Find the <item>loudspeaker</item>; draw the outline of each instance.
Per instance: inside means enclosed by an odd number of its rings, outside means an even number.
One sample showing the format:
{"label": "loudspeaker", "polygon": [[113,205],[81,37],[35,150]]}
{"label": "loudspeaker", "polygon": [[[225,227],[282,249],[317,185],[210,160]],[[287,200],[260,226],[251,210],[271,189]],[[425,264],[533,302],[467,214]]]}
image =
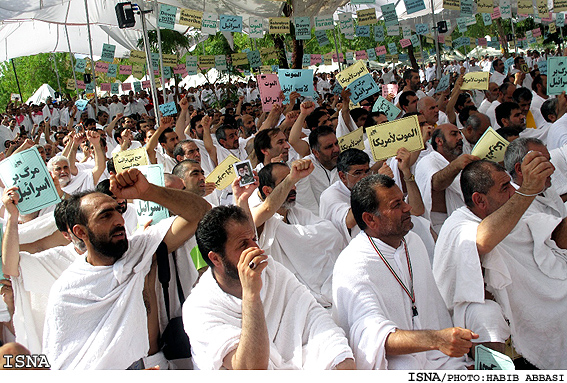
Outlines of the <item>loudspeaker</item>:
{"label": "loudspeaker", "polygon": [[135,21],[134,14],[131,2],[126,2],[124,3],[120,3],[116,4],[115,9],[117,17],[118,24],[121,29],[125,28],[129,28],[135,26]]}
{"label": "loudspeaker", "polygon": [[447,26],[447,22],[445,21],[439,21],[437,24],[438,29],[438,33],[446,33],[448,30]]}
{"label": "loudspeaker", "polygon": [[508,35],[506,37],[507,41],[511,42],[509,41],[513,41],[514,37],[513,34],[506,34]]}
{"label": "loudspeaker", "polygon": [[87,84],[87,83],[91,83],[92,79],[92,75],[90,73],[86,73],[84,74],[83,75],[84,83]]}

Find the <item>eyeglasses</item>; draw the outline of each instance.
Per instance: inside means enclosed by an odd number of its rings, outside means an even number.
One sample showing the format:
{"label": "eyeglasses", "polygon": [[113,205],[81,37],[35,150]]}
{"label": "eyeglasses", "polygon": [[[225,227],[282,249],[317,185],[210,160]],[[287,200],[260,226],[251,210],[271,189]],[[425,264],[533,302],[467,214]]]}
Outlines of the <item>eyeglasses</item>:
{"label": "eyeglasses", "polygon": [[370,169],[365,169],[367,170],[357,170],[353,173],[345,172],[347,174],[354,177],[360,177],[364,175],[373,175],[374,173],[375,172]]}

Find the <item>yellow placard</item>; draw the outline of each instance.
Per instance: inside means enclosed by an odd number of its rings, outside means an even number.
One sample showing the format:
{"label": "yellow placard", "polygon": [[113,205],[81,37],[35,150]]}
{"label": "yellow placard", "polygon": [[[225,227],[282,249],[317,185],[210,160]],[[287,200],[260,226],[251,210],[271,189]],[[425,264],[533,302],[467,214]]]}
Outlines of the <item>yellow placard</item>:
{"label": "yellow placard", "polygon": [[235,66],[245,65],[248,64],[248,60],[247,55],[246,53],[233,53],[235,54],[231,54],[232,61],[232,65]]}
{"label": "yellow placard", "polygon": [[201,29],[202,20],[203,12],[195,10],[189,9],[181,9],[180,13],[180,17],[179,24],[189,26],[194,28]]}
{"label": "yellow placard", "polygon": [[391,59],[392,63],[393,61],[394,63],[399,61],[399,55],[392,55]]}
{"label": "yellow placard", "polygon": [[480,158],[489,160],[495,162],[502,162],[504,159],[505,152],[509,144],[509,142],[501,136],[491,127],[489,127],[476,144],[472,150],[471,154]]}
{"label": "yellow placard", "polygon": [[518,0],[518,14],[522,14],[526,15],[535,13],[534,12],[533,5],[531,0]]}
{"label": "yellow placard", "polygon": [[75,90],[76,88],[76,84],[74,79],[67,79],[66,85],[66,89],[69,90]]}
{"label": "yellow placard", "polygon": [[260,73],[264,74],[268,73],[272,73],[272,70],[270,65],[264,65],[260,66]]}
{"label": "yellow placard", "polygon": [[364,75],[369,73],[364,61],[360,60],[343,70],[336,75],[336,78],[340,85],[344,88],[350,84],[350,83]]}
{"label": "yellow placard", "polygon": [[326,53],[328,54],[324,54],[323,59],[323,60],[324,65],[332,65],[332,58],[333,54],[331,53]]}
{"label": "yellow placard", "polygon": [[481,90],[488,90],[490,74],[489,72],[470,72],[465,74],[463,84],[461,87],[461,90],[470,90],[474,89]]}
{"label": "yellow placard", "polygon": [[556,33],[557,29],[556,31],[556,25],[555,23],[551,23],[550,25],[549,23],[549,34],[553,34]]}
{"label": "yellow placard", "polygon": [[352,148],[361,149],[359,150],[364,150],[363,129],[362,127],[355,130],[343,136],[338,138],[339,146],[342,151]]}
{"label": "yellow placard", "polygon": [[493,0],[477,0],[477,13],[493,13],[494,9],[494,5]]}
{"label": "yellow placard", "polygon": [[363,10],[358,10],[357,13],[357,24],[360,25],[372,25],[377,23],[376,12],[375,8],[371,8]]}
{"label": "yellow placard", "polygon": [[460,10],[460,0],[443,0],[443,8],[445,9],[456,10]]}
{"label": "yellow placard", "polygon": [[286,17],[273,17],[269,18],[269,34],[290,34],[290,18]]}
{"label": "yellow placard", "polygon": [[199,56],[198,61],[198,67],[202,69],[211,68],[215,67],[215,56],[213,55],[205,55],[203,56]]}
{"label": "yellow placard", "polygon": [[157,78],[156,76],[155,81],[156,88],[160,88],[162,86],[161,81],[161,80],[158,76]]}
{"label": "yellow placard", "polygon": [[233,155],[229,155],[226,159],[219,164],[207,177],[204,182],[211,182],[215,183],[216,189],[220,190],[224,189],[232,183],[236,177],[233,166],[232,165],[238,162],[242,161]]}
{"label": "yellow placard", "polygon": [[117,173],[135,166],[148,165],[150,164],[145,147],[140,148],[127,150],[116,153],[113,156],[114,167],[115,167]]}
{"label": "yellow placard", "polygon": [[564,11],[567,11],[567,1],[565,0],[554,0],[553,3],[553,10],[556,14],[557,13]]}
{"label": "yellow placard", "polygon": [[132,68],[132,74],[135,78],[140,79],[141,79],[144,77],[145,73],[144,67],[139,65],[133,65]]}
{"label": "yellow placard", "polygon": [[166,66],[174,67],[177,66],[178,62],[177,56],[174,54],[164,54],[162,55],[163,59],[163,65]]}
{"label": "yellow placard", "polygon": [[277,59],[277,52],[275,47],[268,47],[264,48],[260,48],[260,53],[262,62],[269,61],[267,60],[273,59]]}
{"label": "yellow placard", "polygon": [[371,127],[366,130],[369,140],[373,156],[376,161],[383,160],[395,156],[399,148],[405,147],[410,152],[424,149],[424,145],[419,124],[418,117],[414,115]]}
{"label": "yellow placard", "polygon": [[130,53],[130,61],[134,63],[137,63],[144,64],[146,60],[146,55],[144,51],[142,51],[132,50]]}

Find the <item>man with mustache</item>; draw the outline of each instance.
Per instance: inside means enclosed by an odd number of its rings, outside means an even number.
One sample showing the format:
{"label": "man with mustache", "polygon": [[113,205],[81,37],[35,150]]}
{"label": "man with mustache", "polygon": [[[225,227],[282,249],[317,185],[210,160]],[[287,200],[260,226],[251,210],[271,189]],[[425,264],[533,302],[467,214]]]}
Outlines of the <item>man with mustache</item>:
{"label": "man with mustache", "polygon": [[420,189],[426,211],[426,217],[430,219],[434,231],[438,233],[445,219],[455,210],[465,204],[460,187],[460,172],[468,164],[479,159],[478,157],[463,153],[463,138],[457,127],[452,124],[442,124],[432,133],[431,142],[433,151],[421,159],[417,165],[415,173],[417,183]]}
{"label": "man with mustache", "polygon": [[157,248],[164,243],[170,253],[180,247],[194,234],[198,222],[211,205],[194,193],[157,186],[149,183],[138,169],[132,168],[110,177],[110,190],[117,198],[132,199],[143,199],[157,203],[179,216],[165,219],[143,231],[138,232],[128,239],[117,202],[110,196],[95,192],[87,192],[73,195],[67,201],[67,222],[74,235],[85,243],[86,249],[85,257],[72,264],[52,286],[47,306],[43,348],[53,369],[124,369],[139,365],[140,359],[159,350],[152,349],[156,328],[156,303],[143,293],[146,276],[150,272]]}
{"label": "man with mustache", "polygon": [[330,221],[317,217],[308,210],[295,205],[297,193],[295,189],[295,184],[310,174],[314,168],[313,163],[307,159],[293,161],[290,169],[286,164],[277,162],[266,165],[259,173],[259,192],[262,203],[255,207],[251,211],[259,236],[258,243],[260,247],[291,271],[306,286],[321,305],[328,308],[331,304],[331,275],[334,263],[339,253],[346,245],[345,239]]}

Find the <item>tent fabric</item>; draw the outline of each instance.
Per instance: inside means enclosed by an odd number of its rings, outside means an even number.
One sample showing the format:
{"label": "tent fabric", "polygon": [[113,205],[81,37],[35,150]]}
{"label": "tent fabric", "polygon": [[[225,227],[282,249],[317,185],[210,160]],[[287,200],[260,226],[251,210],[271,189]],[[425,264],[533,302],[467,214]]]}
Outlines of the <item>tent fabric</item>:
{"label": "tent fabric", "polygon": [[48,97],[51,97],[54,101],[55,99],[55,92],[53,88],[49,85],[47,84],[43,84],[26,102],[26,104],[34,104],[38,105],[43,102],[44,103]]}

